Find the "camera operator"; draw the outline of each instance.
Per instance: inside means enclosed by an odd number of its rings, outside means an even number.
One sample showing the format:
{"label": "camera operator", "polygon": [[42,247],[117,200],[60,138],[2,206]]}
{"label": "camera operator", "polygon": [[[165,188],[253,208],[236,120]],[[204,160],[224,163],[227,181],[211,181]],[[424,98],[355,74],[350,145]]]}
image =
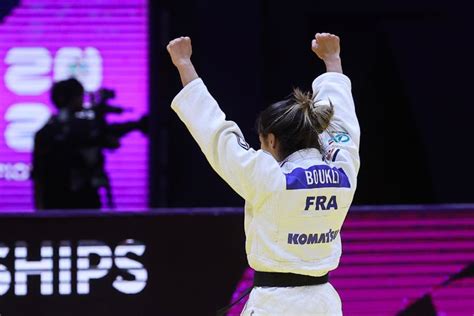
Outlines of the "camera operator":
{"label": "camera operator", "polygon": [[134,130],[140,130],[147,134],[147,116],[142,117],[139,121],[133,121],[115,124],[107,124],[105,117],[107,113],[120,113],[124,111],[120,108],[111,106],[106,103],[108,99],[115,97],[112,90],[101,90],[98,96],[93,97],[93,106],[89,109],[84,108],[84,89],[81,83],[74,78],[54,83],[51,92],[51,98],[58,111],[57,115],[52,116],[48,123],[36,133],[33,157],[33,174],[35,203],[36,209],[97,209],[101,207],[99,188],[106,188],[109,208],[113,206],[109,180],[104,167],[105,159],[103,152],[104,148],[117,149],[120,145],[119,138]]}

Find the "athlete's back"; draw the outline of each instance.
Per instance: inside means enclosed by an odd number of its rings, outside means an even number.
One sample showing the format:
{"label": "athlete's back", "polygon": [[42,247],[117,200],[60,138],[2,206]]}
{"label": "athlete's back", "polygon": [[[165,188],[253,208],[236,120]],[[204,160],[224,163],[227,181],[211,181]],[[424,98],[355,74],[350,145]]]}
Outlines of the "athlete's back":
{"label": "athlete's back", "polygon": [[170,42],[168,50],[180,74],[184,87],[172,102],[172,107],[186,125],[213,168],[246,202],[245,213],[246,250],[250,266],[255,269],[254,287],[243,315],[342,315],[340,298],[328,281],[328,272],[337,267],[341,253],[340,231],[354,195],[359,164],[359,144],[360,132],[352,98],[350,80],[343,74],[339,53],[339,38],[333,34],[318,33],[312,43],[312,50],[325,62],[327,72],[314,80],[312,97],[295,90],[292,98],[274,104],[263,111],[258,120],[258,126],[262,149],[256,150],[250,148],[237,124],[228,120],[197,74],[191,62],[191,43],[189,38],[179,38]]}

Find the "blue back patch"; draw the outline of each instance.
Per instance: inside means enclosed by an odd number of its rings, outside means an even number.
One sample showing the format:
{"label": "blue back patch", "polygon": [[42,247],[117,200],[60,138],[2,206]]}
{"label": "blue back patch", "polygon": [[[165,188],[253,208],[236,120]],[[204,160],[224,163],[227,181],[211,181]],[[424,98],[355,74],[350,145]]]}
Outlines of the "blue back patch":
{"label": "blue back patch", "polygon": [[285,174],[286,180],[286,186],[287,190],[309,189],[318,188],[338,187],[351,188],[348,177],[342,168],[331,167],[327,165],[317,165],[306,168],[308,169],[298,168],[294,169],[291,173]]}

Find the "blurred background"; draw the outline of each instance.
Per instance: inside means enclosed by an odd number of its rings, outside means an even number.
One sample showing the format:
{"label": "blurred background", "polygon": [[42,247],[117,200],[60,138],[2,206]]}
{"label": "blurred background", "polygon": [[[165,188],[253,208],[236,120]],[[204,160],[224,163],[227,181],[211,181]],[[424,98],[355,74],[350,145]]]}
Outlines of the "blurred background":
{"label": "blurred background", "polygon": [[[313,79],[325,69],[310,50],[310,40],[315,32],[326,31],[341,35],[343,70],[352,80],[353,92],[362,131],[360,154],[362,163],[355,204],[459,203],[473,202],[469,180],[474,176],[473,169],[463,165],[470,155],[471,118],[473,114],[470,92],[473,47],[469,33],[472,26],[471,16],[461,1],[407,1],[385,2],[354,1],[331,2],[299,1],[251,1],[232,4],[215,1],[187,1],[185,7],[178,1],[160,1],[152,4],[152,13],[162,13],[151,17],[151,44],[152,70],[151,85],[158,88],[152,91],[152,109],[156,107],[156,127],[163,129],[151,136],[162,135],[151,144],[152,161],[161,161],[151,166],[152,206],[237,205],[242,202],[210,169],[184,127],[169,109],[169,104],[179,87],[177,76],[162,48],[169,38],[188,34],[193,40],[193,56],[198,71],[229,118],[237,122],[252,145],[259,146],[254,124],[257,113],[268,105],[285,97],[297,86],[309,90]],[[179,177],[173,172],[184,167],[192,172],[190,177]],[[194,188],[183,194],[182,187]],[[206,177],[206,186],[201,185],[202,177]]]}
{"label": "blurred background", "polygon": [[[361,161],[357,192],[347,220],[345,251],[339,274],[334,273],[334,283],[344,301],[346,315],[444,315],[473,315],[474,208],[472,154],[472,72],[473,68],[472,15],[464,1],[295,1],[244,0],[236,2],[209,0],[118,1],[104,0],[1,0],[0,11],[0,315],[76,315],[86,312],[91,315],[208,315],[232,300],[253,278],[245,260],[242,209],[244,201],[213,172],[198,147],[169,106],[182,85],[164,47],[177,36],[191,36],[193,44],[193,61],[197,70],[229,119],[237,122],[252,147],[260,147],[254,123],[259,112],[272,103],[287,97],[295,86],[310,91],[312,80],[324,71],[324,66],[309,48],[315,32],[333,32],[341,37],[343,69],[350,79],[362,133],[360,153]],[[104,123],[109,127],[136,121],[146,124],[116,136],[117,146],[94,145],[100,164],[95,165],[106,177],[94,187],[100,196],[101,210],[43,210],[35,205],[33,158],[35,134],[58,112],[49,96],[55,82],[76,77],[85,89],[84,114],[108,105]],[[105,90],[114,92],[100,103],[89,96]],[[229,315],[238,315],[240,304]]]}

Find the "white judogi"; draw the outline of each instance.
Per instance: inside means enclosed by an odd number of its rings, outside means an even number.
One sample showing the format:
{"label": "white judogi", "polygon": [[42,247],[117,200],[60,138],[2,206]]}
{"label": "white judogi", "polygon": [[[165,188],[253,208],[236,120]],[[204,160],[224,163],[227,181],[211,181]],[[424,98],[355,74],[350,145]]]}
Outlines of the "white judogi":
{"label": "white judogi", "polygon": [[[359,166],[359,144],[360,132],[351,92],[350,78],[338,73],[325,73],[314,80],[312,87],[317,104],[332,102],[335,109],[332,125],[333,132],[320,135],[324,145],[323,155],[316,149],[306,149],[295,152],[281,162],[277,162],[268,152],[249,148],[237,124],[225,119],[225,115],[208,91],[202,80],[197,79],[188,84],[173,100],[172,107],[187,127],[214,169],[246,202],[245,213],[246,252],[250,266],[257,271],[268,272],[286,272],[314,276],[321,276],[337,267],[341,253],[340,230],[352,201],[356,186]],[[341,303],[336,291],[329,283],[315,286],[287,288],[255,288],[251,294],[244,315],[338,315],[341,311]]]}

